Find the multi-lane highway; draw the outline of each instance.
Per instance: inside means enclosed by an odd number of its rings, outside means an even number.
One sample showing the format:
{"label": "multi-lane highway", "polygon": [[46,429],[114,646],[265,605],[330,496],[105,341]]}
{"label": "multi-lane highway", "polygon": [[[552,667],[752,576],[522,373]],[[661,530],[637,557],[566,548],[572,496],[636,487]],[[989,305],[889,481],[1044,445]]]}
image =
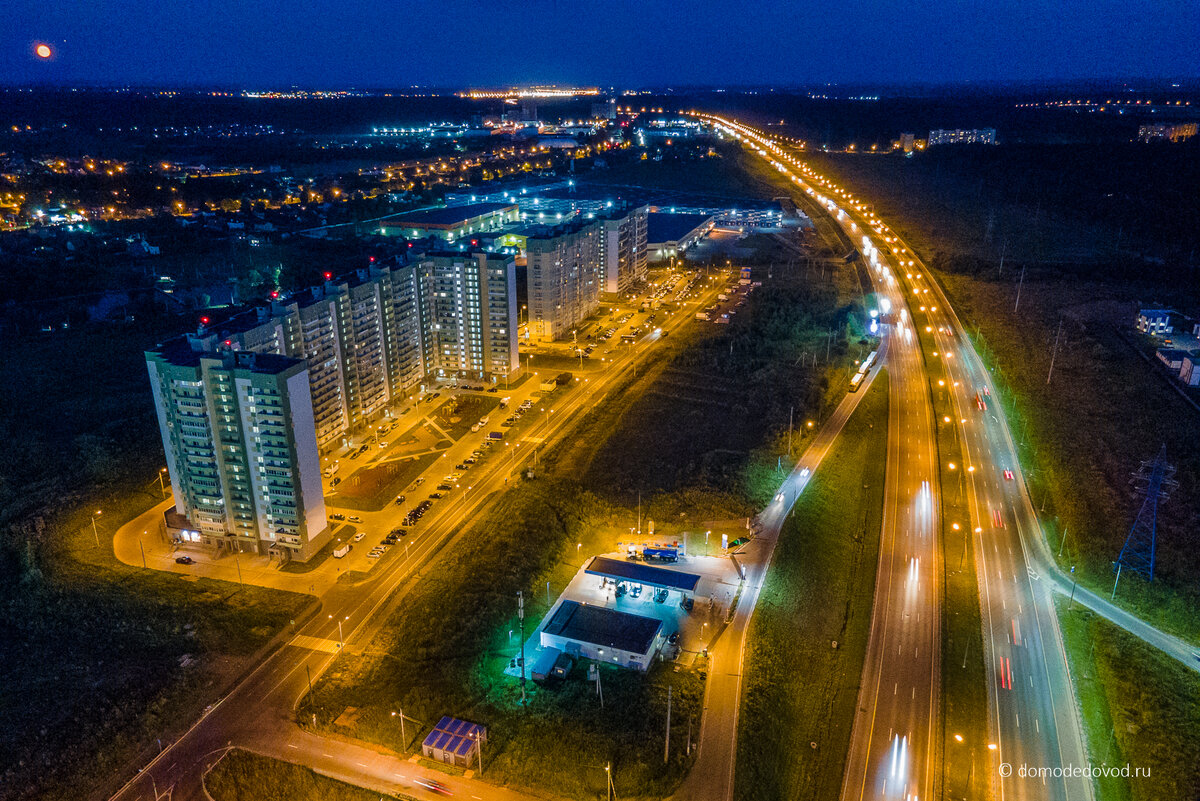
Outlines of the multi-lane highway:
{"label": "multi-lane highway", "polygon": [[[938,727],[941,664],[940,513],[939,475],[932,410],[923,361],[905,306],[906,300],[896,276],[855,230],[850,240],[868,262],[883,311],[895,319],[885,360],[889,373],[889,422],[883,520],[871,628],[843,785],[842,799],[888,798],[904,799],[937,797],[941,775],[941,744]],[[808,188],[773,141],[748,127],[721,120],[724,129],[747,142],[801,189]]]}
{"label": "multi-lane highway", "polygon": [[[418,778],[435,778],[447,784],[445,776],[402,761],[393,754],[323,738],[301,730],[296,723],[296,706],[308,689],[344,649],[369,641],[387,618],[383,612],[405,592],[418,577],[418,571],[453,545],[494,493],[503,490],[509,478],[531,461],[534,448],[513,447],[511,451],[475,467],[471,491],[459,490],[432,508],[421,522],[420,535],[411,547],[372,570],[371,578],[358,583],[337,583],[321,597],[322,611],[256,667],[174,742],[169,744],[112,798],[124,801],[148,801],[170,789],[173,801],[204,799],[203,775],[228,747],[240,747],[320,768],[323,772],[387,792],[402,791],[422,797],[436,797],[414,784]],[[560,439],[580,417],[621,384],[659,335],[653,329],[644,334],[604,371],[593,375],[555,403],[554,415],[547,414],[522,436],[527,443],[548,444]],[[693,309],[713,302],[719,290],[705,286],[694,292],[692,302],[661,322],[663,332],[672,332],[689,323]],[[514,799],[522,796],[481,783],[458,780],[449,783],[460,787],[463,797]],[[379,525],[398,524],[378,517]]]}
{"label": "multi-lane highway", "polygon": [[[1010,432],[991,396],[992,383],[942,292],[920,261],[873,213],[809,169],[779,144],[748,127],[721,121],[794,183],[817,198],[849,233],[861,237],[863,256],[875,249],[875,277],[891,274],[905,295],[898,307],[901,326],[906,316],[913,321],[909,333],[930,338],[949,375],[968,477],[968,498],[976,540],[976,563],[984,625],[985,656],[989,674],[989,770],[991,791],[999,798],[1038,799],[1089,799],[1093,788],[1086,778],[1064,778],[1057,769],[1088,764],[1050,589],[1029,561],[1030,550],[1045,550],[1038,523],[1020,475]],[[912,363],[924,400],[909,399],[909,404],[922,405],[923,424],[893,417],[899,447],[912,435],[915,461],[889,457],[889,479],[894,469],[917,472],[898,482],[886,501],[894,517],[885,523],[873,629],[843,793],[843,798],[877,797],[897,792],[899,798],[928,798],[938,791],[933,764],[944,747],[928,728],[923,735],[907,733],[900,703],[886,700],[886,678],[897,673],[879,661],[904,656],[904,638],[887,632],[909,621],[904,594],[894,595],[892,586],[905,578],[888,559],[895,557],[894,527],[899,519],[903,536],[923,538],[922,498],[912,495],[914,483],[928,481],[930,515],[937,515],[940,465],[931,462],[936,452],[926,369],[918,354]],[[931,728],[937,718],[936,666],[928,705],[910,704],[909,727],[922,721]],[[921,568],[909,568],[915,572],[908,584],[919,596],[911,606],[936,617],[941,599],[920,589]],[[882,765],[874,746],[882,715],[891,749]],[[905,348],[894,347],[891,359],[895,385],[903,385]],[[927,552],[933,561],[941,556],[931,532]],[[1052,771],[1022,775],[1021,766]],[[891,687],[894,697],[901,694],[898,680]],[[890,656],[882,646],[894,640]],[[904,509],[906,483],[910,509]],[[899,791],[894,782],[908,783]]]}

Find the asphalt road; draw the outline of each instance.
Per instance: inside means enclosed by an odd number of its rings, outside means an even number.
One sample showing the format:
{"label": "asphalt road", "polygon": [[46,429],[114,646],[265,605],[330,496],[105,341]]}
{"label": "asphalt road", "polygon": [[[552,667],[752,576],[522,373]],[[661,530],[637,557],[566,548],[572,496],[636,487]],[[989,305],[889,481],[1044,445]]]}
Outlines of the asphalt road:
{"label": "asphalt road", "polygon": [[[379,613],[396,601],[431,561],[449,551],[493,493],[503,490],[511,477],[531,462],[534,448],[515,446],[501,458],[493,457],[474,469],[471,491],[457,490],[431,508],[418,528],[419,535],[407,551],[393,550],[392,558],[374,569],[366,581],[336,584],[321,597],[322,611],[283,646],[270,655],[199,719],[113,795],[114,801],[150,801],[170,789],[172,801],[204,801],[203,775],[229,747],[238,747],[315,767],[323,773],[387,792],[403,791],[418,797],[438,797],[412,783],[417,778],[433,778],[456,789],[456,796],[506,800],[526,797],[479,781],[448,778],[445,774],[411,764],[388,752],[306,733],[296,724],[297,706],[304,694],[344,648],[352,649],[371,640],[387,616]],[[581,415],[597,404],[629,374],[658,336],[652,331],[642,335],[633,347],[622,347],[621,358],[567,395],[555,398],[554,411],[522,435],[525,443],[541,446],[567,434]],[[674,331],[691,321],[694,310],[714,302],[718,288],[697,290],[691,303],[660,323],[663,330]],[[378,513],[371,522],[383,527],[398,525],[403,512],[396,507],[393,521],[386,520],[389,511]],[[454,454],[459,458],[474,448],[473,438],[465,437]]]}
{"label": "asphalt road", "polygon": [[738,560],[745,568],[745,584],[733,617],[710,644],[710,660],[695,763],[682,785],[673,797],[678,801],[728,801],[733,797],[738,725],[745,646],[748,629],[783,523],[805,487],[824,459],[879,371],[875,368],[857,393],[848,393],[817,431],[791,472],[783,479],[772,503],[755,517],[756,536],[738,553]]}
{"label": "asphalt road", "polygon": [[[942,745],[936,725],[939,721],[941,653],[940,529],[941,501],[933,412],[921,353],[908,314],[901,315],[907,301],[895,276],[882,270],[870,271],[877,292],[897,314],[883,361],[889,370],[889,421],[883,519],[870,633],[843,782],[842,799],[903,799],[939,797]],[[786,158],[763,134],[741,125],[727,124],[800,189],[809,189]],[[859,251],[865,251],[859,231],[849,237]]]}
{"label": "asphalt road", "polygon": [[[892,265],[903,287],[914,326],[927,331],[951,379],[946,387],[929,389],[948,393],[958,421],[950,420],[962,445],[965,464],[957,467],[971,515],[969,523],[976,539],[976,570],[979,587],[988,682],[989,722],[987,743],[943,744],[944,749],[961,748],[973,754],[986,754],[990,796],[1003,799],[1091,799],[1093,786],[1088,778],[1054,775],[1059,768],[1088,765],[1052,594],[1028,556],[1031,546],[1045,551],[1044,541],[1024,485],[1007,425],[991,395],[992,383],[941,289],[932,281],[920,259],[887,228],[851,210],[843,224],[857,220]],[[1021,768],[1034,769],[1030,776]]]}

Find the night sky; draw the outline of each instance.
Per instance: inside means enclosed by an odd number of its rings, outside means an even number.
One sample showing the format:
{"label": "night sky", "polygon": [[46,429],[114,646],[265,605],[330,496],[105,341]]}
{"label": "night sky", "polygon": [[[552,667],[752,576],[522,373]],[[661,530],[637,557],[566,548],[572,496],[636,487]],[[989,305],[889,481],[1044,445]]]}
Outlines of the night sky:
{"label": "night sky", "polygon": [[[420,0],[412,3],[375,0],[260,2],[253,0],[68,0],[5,0],[0,33],[0,83],[218,85],[249,88],[438,85],[500,85],[556,82],[606,86],[844,82],[894,83],[987,80],[1046,80],[1115,77],[1175,78],[1200,76],[1200,3],[1195,0],[927,0],[923,3],[686,0],[680,2],[608,0]],[[55,50],[51,60],[37,59],[34,47],[43,41]]]}

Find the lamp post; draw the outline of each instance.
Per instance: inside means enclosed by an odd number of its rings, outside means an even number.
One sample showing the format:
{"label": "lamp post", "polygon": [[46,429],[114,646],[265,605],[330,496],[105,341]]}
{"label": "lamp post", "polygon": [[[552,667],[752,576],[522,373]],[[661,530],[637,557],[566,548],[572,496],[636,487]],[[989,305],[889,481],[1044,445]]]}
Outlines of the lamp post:
{"label": "lamp post", "polygon": [[[344,618],[339,617],[337,621],[339,638],[338,645],[339,650],[344,649],[344,641],[342,625],[343,620],[349,620],[348,615]],[[328,615],[329,619],[333,620],[333,615]]]}
{"label": "lamp post", "polygon": [[99,547],[98,531],[96,521],[97,517],[102,514],[102,510],[97,510],[91,517],[91,521],[93,528],[96,545],[96,547]]}
{"label": "lamp post", "polygon": [[394,711],[391,713],[392,717],[398,717],[400,723],[402,739],[401,748],[402,752],[407,750],[407,739],[405,731],[403,713],[401,708],[398,712]]}
{"label": "lamp post", "polygon": [[166,495],[165,488],[164,475],[167,471],[167,468],[160,468],[158,476],[160,487],[163,497],[167,496]]}
{"label": "lamp post", "polygon": [[1072,589],[1068,609],[1069,612],[1073,606],[1073,599],[1077,583],[1076,567],[1073,564],[1070,571],[1072,578]]}

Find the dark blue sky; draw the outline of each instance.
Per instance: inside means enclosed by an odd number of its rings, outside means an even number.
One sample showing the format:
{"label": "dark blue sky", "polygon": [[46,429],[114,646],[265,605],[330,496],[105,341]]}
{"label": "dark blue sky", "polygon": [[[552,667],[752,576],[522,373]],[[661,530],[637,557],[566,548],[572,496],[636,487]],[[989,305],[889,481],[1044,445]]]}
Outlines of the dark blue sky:
{"label": "dark blue sky", "polygon": [[[243,87],[322,86],[487,85],[544,82],[628,85],[849,82],[892,83],[936,81],[1072,79],[1102,77],[1194,77],[1200,75],[1200,0],[927,0],[923,2],[830,2],[662,0],[420,0],[413,2],[362,0],[263,2],[256,0],[5,0],[0,28],[0,82],[215,84]],[[55,47],[55,59],[43,63],[32,55],[36,41]]]}

